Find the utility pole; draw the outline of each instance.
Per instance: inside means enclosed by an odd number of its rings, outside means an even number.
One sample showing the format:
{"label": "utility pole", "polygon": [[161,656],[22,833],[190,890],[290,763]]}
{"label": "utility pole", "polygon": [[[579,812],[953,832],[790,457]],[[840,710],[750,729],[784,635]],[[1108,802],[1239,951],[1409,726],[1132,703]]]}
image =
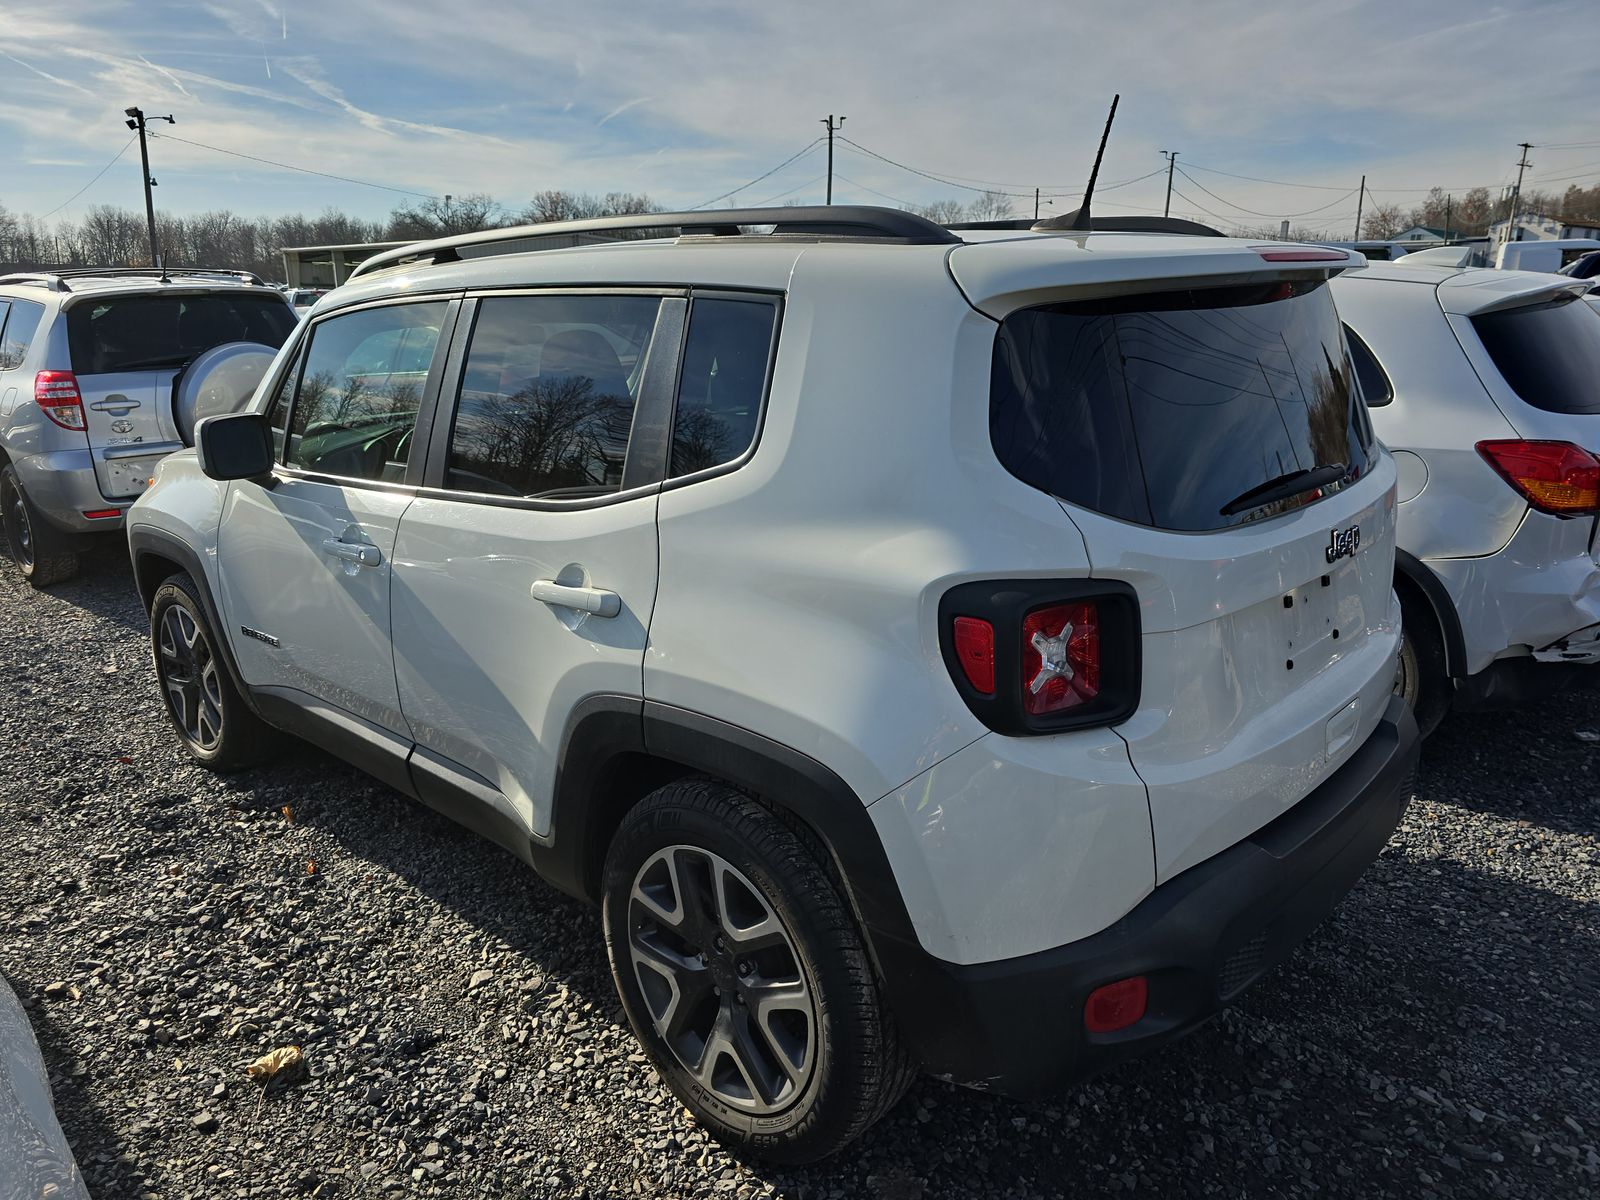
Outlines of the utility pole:
{"label": "utility pole", "polygon": [[1364,173],[1361,179],[1360,188],[1358,198],[1358,208],[1356,216],[1356,222],[1354,240],[1359,241],[1360,235],[1362,211],[1364,206],[1365,178]]}
{"label": "utility pole", "polygon": [[1173,184],[1173,172],[1178,151],[1161,150],[1159,152],[1168,158],[1168,172],[1166,198],[1163,217],[1170,216],[1170,206]]}
{"label": "utility pole", "polygon": [[[151,260],[151,265],[157,268],[161,265],[151,190],[155,183],[150,173],[146,135],[146,116],[140,108],[135,106],[125,109],[127,127],[137,131],[140,144],[142,174]],[[175,125],[175,118],[170,115],[158,116],[148,119],[163,120]]]}
{"label": "utility pole", "polygon": [[1520,241],[1520,231],[1516,224],[1517,214],[1524,171],[1533,164],[1527,162],[1527,153],[1532,147],[1530,143],[1518,143],[1522,153],[1518,165],[1519,171],[1516,184],[1511,195],[1506,241]]}
{"label": "utility pole", "polygon": [[1037,222],[1039,218],[1040,208],[1040,189],[1036,186],[1035,193],[1035,209],[1034,220]]}
{"label": "utility pole", "polygon": [[821,121],[827,128],[828,147],[827,152],[827,180],[826,203],[831,205],[832,201],[833,167],[834,147],[834,133],[839,130],[846,119],[844,116],[839,116],[836,121],[833,113]]}
{"label": "utility pole", "polygon": [[1451,215],[1453,196],[1447,195],[1446,202],[1444,236],[1444,241],[1445,245],[1450,245],[1450,234]]}

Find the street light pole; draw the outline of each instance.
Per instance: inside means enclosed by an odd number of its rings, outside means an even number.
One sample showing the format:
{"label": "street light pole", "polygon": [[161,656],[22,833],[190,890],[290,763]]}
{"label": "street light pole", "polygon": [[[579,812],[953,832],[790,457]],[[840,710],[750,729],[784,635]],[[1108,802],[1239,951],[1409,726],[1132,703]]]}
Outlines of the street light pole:
{"label": "street light pole", "polygon": [[[129,118],[126,123],[129,128],[137,131],[140,145],[142,174],[150,249],[151,265],[157,267],[161,266],[153,204],[152,187],[155,183],[150,174],[146,135],[146,115],[135,105],[125,110],[125,115]],[[175,124],[174,116],[168,115],[151,118]]]}

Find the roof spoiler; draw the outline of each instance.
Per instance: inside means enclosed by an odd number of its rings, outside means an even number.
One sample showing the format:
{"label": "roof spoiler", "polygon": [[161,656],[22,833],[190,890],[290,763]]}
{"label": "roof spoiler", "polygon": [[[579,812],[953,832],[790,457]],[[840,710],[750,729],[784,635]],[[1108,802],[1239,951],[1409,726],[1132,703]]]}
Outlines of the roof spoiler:
{"label": "roof spoiler", "polygon": [[[509,227],[421,242],[377,254],[363,261],[350,273],[349,280],[401,265],[426,265],[453,262],[478,255],[461,253],[482,248],[484,257],[496,252],[493,247],[537,238],[593,234],[677,231],[680,237],[745,237],[749,227],[772,227],[769,236],[782,238],[875,240],[918,245],[958,244],[961,240],[944,227],[913,213],[884,207],[835,205],[732,209],[709,212],[675,212],[631,214]],[[519,253],[526,247],[505,247],[499,253]]]}
{"label": "roof spoiler", "polygon": [[[1178,234],[1196,236],[1227,237],[1226,233],[1201,223],[1180,218],[1130,215],[1120,216],[1090,217],[1089,230],[1095,232],[1128,232]],[[1018,219],[954,222],[945,227],[952,230],[981,230],[985,229],[1041,232],[1084,232],[1074,223],[1078,219],[1076,211],[1041,220]]]}

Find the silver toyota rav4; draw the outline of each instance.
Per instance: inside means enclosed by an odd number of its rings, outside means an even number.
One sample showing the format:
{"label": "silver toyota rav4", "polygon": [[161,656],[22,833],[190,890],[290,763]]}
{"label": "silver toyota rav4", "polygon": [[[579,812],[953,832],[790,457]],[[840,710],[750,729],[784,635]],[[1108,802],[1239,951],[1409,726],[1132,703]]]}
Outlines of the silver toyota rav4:
{"label": "silver toyota rav4", "polygon": [[42,587],[73,575],[84,534],[121,528],[126,507],[144,490],[157,460],[186,444],[175,403],[180,376],[204,352],[222,344],[244,342],[279,348],[296,325],[297,316],[283,295],[254,276],[230,272],[103,268],[0,276],[0,508],[11,553],[25,578]]}

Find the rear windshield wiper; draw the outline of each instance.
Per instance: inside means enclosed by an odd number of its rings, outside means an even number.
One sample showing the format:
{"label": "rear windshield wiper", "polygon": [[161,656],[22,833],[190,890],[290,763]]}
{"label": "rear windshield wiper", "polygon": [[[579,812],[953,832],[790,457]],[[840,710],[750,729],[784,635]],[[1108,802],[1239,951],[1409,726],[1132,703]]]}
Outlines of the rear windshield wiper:
{"label": "rear windshield wiper", "polygon": [[183,352],[118,363],[104,373],[112,373],[119,371],[151,368],[161,366],[175,366],[186,362],[195,355],[191,352]]}
{"label": "rear windshield wiper", "polygon": [[1348,470],[1347,464],[1340,462],[1313,468],[1295,470],[1266,481],[1245,491],[1220,508],[1220,515],[1228,516],[1269,503],[1299,495],[1342,479]]}

